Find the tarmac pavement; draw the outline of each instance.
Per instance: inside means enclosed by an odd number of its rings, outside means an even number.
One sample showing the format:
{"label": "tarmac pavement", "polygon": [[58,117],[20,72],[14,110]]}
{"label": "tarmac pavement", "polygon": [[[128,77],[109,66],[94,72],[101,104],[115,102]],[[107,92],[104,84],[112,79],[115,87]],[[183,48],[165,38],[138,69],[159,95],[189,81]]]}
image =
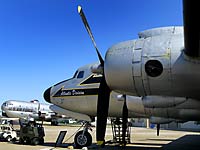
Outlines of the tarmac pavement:
{"label": "tarmac pavement", "polygon": [[[93,144],[87,148],[92,150],[94,149],[111,150],[121,150],[125,149],[130,150],[157,150],[161,149],[168,150],[175,150],[173,149],[182,150],[196,150],[200,148],[200,133],[198,132],[181,131],[163,130],[160,131],[160,136],[156,136],[156,129],[148,129],[144,128],[132,127],[131,130],[131,144],[127,144],[126,147],[120,146],[117,144],[108,144],[103,148],[98,147],[95,140],[96,138],[95,127],[91,133],[91,134],[93,138]],[[45,141],[44,145],[39,145],[35,146],[29,145],[20,145],[18,142],[14,143],[0,142],[0,150],[65,150],[69,148],[72,148],[73,144],[73,140],[74,136],[72,136],[77,130],[80,126],[45,126],[44,125],[46,137],[45,135]],[[64,144],[62,144],[62,147],[55,147],[55,143],[60,131],[65,131],[66,129],[67,133],[64,139]],[[112,131],[111,127],[107,127],[106,138],[106,140],[112,140]]]}

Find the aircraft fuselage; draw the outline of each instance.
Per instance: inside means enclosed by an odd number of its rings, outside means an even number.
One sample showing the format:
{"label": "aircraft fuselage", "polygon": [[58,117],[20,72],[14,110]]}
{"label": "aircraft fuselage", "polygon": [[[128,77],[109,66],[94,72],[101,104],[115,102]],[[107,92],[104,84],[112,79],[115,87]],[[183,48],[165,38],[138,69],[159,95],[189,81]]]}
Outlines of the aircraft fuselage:
{"label": "aircraft fuselage", "polygon": [[46,104],[42,104],[38,102],[29,102],[13,100],[9,100],[5,102],[4,102],[1,107],[2,107],[2,110],[6,117],[13,118],[33,118],[37,120],[40,120],[42,118],[47,121],[51,120],[51,115],[55,115],[55,113],[51,110],[49,108],[50,105]]}

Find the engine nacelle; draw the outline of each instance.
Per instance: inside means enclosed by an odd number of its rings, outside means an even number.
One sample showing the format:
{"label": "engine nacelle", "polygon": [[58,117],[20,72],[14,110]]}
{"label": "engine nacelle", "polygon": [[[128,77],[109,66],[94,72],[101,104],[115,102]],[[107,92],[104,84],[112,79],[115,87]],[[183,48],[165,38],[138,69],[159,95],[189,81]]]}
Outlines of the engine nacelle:
{"label": "engine nacelle", "polygon": [[179,120],[189,120],[191,121],[200,120],[199,115],[200,117],[200,101],[198,100],[185,98],[177,97],[171,97],[153,96],[141,97],[127,96],[126,101],[127,99],[127,104],[128,110],[133,112],[143,114],[150,117],[153,116],[157,117],[174,119]]}
{"label": "engine nacelle", "polygon": [[153,117],[150,117],[150,122],[154,124],[164,124],[171,123],[171,122],[176,120],[169,118]]}
{"label": "engine nacelle", "polygon": [[[142,99],[142,97],[132,96],[126,96],[126,101],[128,110],[138,114],[146,115],[145,109],[144,106]],[[149,116],[148,114],[147,116]]]}
{"label": "engine nacelle", "polygon": [[187,102],[187,99],[182,97],[168,97],[164,96],[166,97],[162,96],[146,96],[142,98],[143,103],[145,108],[161,108],[174,107],[180,104],[185,102],[186,100]]}
{"label": "engine nacelle", "polygon": [[107,83],[111,89],[116,91],[120,91],[119,93],[125,92],[122,94],[126,94],[129,95],[134,92],[134,86],[132,72],[132,68],[131,63],[132,65],[133,50],[135,42],[134,40],[130,40],[132,41],[128,41],[117,44],[112,47],[107,51],[105,59],[104,68],[105,78]]}
{"label": "engine nacelle", "polygon": [[[111,89],[117,92],[124,94],[137,96],[156,95],[165,95],[170,96],[183,97],[193,95],[195,95],[190,98],[200,98],[199,90],[200,90],[199,83],[200,85],[199,73],[189,71],[192,70],[199,70],[200,66],[185,60],[181,54],[184,46],[183,31],[183,27],[166,27],[162,28],[151,29],[144,31],[139,34],[140,38],[136,40],[132,40],[116,44],[109,49],[106,54],[105,61],[104,69],[106,82]],[[189,80],[194,78],[196,80]]]}

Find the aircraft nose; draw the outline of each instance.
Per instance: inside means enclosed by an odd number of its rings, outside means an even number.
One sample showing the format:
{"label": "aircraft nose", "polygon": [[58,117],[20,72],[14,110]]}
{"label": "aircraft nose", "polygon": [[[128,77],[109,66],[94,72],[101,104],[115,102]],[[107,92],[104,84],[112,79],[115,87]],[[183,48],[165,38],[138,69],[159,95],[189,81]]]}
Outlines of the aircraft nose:
{"label": "aircraft nose", "polygon": [[46,101],[50,103],[51,103],[50,96],[51,87],[49,88],[44,92],[43,96]]}
{"label": "aircraft nose", "polygon": [[4,112],[6,110],[6,106],[7,106],[6,102],[1,105],[1,108]]}

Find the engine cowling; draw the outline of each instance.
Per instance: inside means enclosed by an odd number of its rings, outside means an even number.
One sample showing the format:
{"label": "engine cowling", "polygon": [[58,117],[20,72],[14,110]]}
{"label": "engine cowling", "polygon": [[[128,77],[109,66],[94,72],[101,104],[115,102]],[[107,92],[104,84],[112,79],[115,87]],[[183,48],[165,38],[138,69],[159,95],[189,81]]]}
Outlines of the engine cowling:
{"label": "engine cowling", "polygon": [[186,100],[187,102],[187,99],[182,97],[175,97],[159,96],[146,96],[142,98],[143,103],[145,108],[163,108],[174,107],[180,104],[185,102]]}
{"label": "engine cowling", "polygon": [[139,97],[131,96],[127,96],[127,98],[126,98],[128,110],[133,112],[143,114],[150,117],[152,116],[164,118],[169,118],[179,120],[189,120],[191,121],[200,120],[199,115],[200,117],[200,109],[199,111],[200,105],[200,101],[198,100],[186,98],[176,97],[171,97],[155,96]]}
{"label": "engine cowling", "polygon": [[[136,40],[132,40],[120,43],[113,46],[106,53],[104,69],[106,81],[110,88],[115,91],[124,94],[137,96],[156,95],[161,95],[174,96],[184,97],[182,90],[187,87],[179,86],[180,82],[175,84],[175,80],[181,79],[177,75],[183,75],[183,70],[173,70],[172,68],[175,62],[180,55],[184,45],[183,34],[183,27],[165,27],[163,28],[158,28],[145,31],[141,32],[139,35],[140,38]],[[173,86],[178,88],[172,88]],[[180,68],[182,68],[180,64]]]}
{"label": "engine cowling", "polygon": [[132,66],[129,64],[132,64],[133,50],[135,42],[134,40],[130,40],[132,41],[128,41],[117,44],[112,47],[107,51],[105,59],[104,70],[105,75],[107,84],[109,85],[110,89],[117,91],[119,91],[124,94],[130,95],[131,94],[137,91],[134,91],[134,86],[132,72]]}

